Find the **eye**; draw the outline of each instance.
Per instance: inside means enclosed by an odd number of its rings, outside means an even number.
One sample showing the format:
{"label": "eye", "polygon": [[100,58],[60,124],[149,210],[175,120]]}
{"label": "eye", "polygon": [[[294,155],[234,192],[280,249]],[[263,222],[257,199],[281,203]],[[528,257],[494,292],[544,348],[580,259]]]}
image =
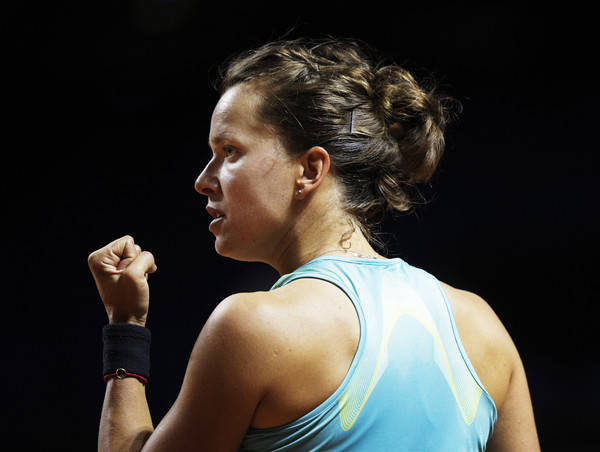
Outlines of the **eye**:
{"label": "eye", "polygon": [[231,146],[226,145],[222,148],[226,158],[228,158],[228,159],[232,157],[236,154],[236,150],[235,148]]}

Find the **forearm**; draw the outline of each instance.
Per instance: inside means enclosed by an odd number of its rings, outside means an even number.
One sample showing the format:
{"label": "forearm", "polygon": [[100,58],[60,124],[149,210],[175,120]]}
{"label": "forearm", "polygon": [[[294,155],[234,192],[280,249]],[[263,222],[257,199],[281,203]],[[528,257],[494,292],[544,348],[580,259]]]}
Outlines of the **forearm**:
{"label": "forearm", "polygon": [[154,430],[145,394],[145,386],[135,378],[128,378],[120,379],[112,378],[107,384],[100,425],[98,445],[99,452],[117,452],[121,451],[134,452],[141,451],[145,443]]}
{"label": "forearm", "polygon": [[126,451],[131,452],[141,451],[149,437],[154,430],[146,398],[144,385],[149,379],[151,332],[145,326],[149,303],[148,275],[156,271],[156,266],[152,254],[141,249],[130,236],[125,236],[92,253],[87,259],[110,321],[102,330],[103,350],[103,375],[107,385],[99,429],[98,450],[114,452]]}

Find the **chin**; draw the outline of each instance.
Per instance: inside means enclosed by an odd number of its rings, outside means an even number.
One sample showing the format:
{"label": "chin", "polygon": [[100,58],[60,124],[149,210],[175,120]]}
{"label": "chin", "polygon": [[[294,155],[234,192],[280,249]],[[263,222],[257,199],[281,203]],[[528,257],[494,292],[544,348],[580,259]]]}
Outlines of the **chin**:
{"label": "chin", "polygon": [[215,251],[221,256],[233,259],[238,261],[249,262],[267,262],[263,257],[244,248],[239,246],[232,246],[225,241],[217,239],[215,242]]}
{"label": "chin", "polygon": [[221,256],[229,258],[236,260],[244,261],[248,260],[243,258],[243,253],[241,253],[239,247],[235,247],[227,243],[227,241],[221,240],[218,237],[215,242],[215,251]]}

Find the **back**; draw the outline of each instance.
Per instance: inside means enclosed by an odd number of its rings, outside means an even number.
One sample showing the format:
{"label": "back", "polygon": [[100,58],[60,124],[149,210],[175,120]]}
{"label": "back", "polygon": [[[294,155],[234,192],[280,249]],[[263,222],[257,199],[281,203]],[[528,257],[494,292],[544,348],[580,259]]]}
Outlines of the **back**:
{"label": "back", "polygon": [[360,325],[360,342],[351,367],[341,385],[325,402],[297,420],[283,426],[269,429],[249,429],[239,450],[245,451],[272,450],[350,450],[354,451],[399,450],[439,451],[484,450],[497,416],[495,405],[481,384],[461,344],[451,307],[439,282],[428,273],[410,266],[400,259],[376,260],[323,256],[284,276],[275,284],[274,289],[300,278],[317,278],[333,283],[346,293],[356,308]]}

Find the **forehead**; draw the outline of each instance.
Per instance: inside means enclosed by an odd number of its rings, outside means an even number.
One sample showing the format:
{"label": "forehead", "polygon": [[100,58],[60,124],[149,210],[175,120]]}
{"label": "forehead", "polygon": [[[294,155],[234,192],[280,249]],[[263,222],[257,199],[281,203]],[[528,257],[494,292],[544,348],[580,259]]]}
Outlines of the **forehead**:
{"label": "forehead", "polygon": [[247,134],[264,134],[269,132],[268,128],[258,119],[258,109],[260,105],[260,97],[253,89],[246,85],[236,85],[228,90],[222,95],[214,109],[211,120],[210,142],[218,142],[229,137]]}

